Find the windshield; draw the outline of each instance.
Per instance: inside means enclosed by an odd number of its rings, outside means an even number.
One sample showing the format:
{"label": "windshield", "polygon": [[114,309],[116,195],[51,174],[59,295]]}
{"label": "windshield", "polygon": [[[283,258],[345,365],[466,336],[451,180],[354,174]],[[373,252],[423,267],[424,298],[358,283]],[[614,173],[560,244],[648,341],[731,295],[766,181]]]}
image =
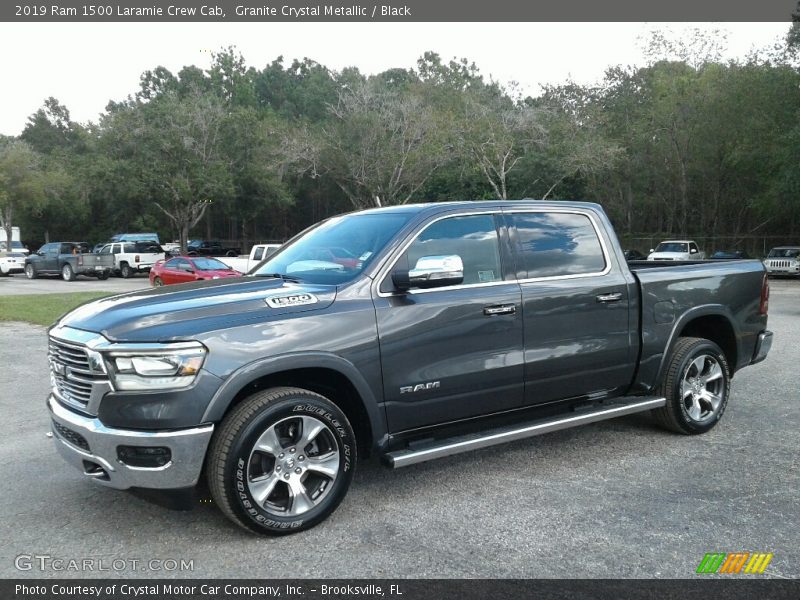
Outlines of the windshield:
{"label": "windshield", "polygon": [[656,247],[655,252],[668,252],[689,253],[688,244],[684,243],[672,242],[665,242],[661,243]]}
{"label": "windshield", "polygon": [[256,269],[252,275],[259,276],[281,275],[312,283],[335,285],[351,280],[362,272],[389,241],[411,217],[412,213],[370,213],[345,215],[325,221],[288,245],[282,247]]}
{"label": "windshield", "polygon": [[797,258],[800,254],[800,249],[796,248],[775,248],[770,251],[767,258]]}
{"label": "windshield", "polygon": [[194,263],[196,268],[200,270],[231,270],[231,267],[224,263],[216,259],[210,258],[193,258],[192,260]]}

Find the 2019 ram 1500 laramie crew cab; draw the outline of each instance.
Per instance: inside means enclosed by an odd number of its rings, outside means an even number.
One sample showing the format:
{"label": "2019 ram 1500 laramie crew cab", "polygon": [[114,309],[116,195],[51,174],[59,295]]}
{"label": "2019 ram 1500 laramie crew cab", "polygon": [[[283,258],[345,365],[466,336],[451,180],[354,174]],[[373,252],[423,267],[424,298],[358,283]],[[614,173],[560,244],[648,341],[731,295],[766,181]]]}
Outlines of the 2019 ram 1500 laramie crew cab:
{"label": "2019 ram 1500 laramie crew cab", "polygon": [[203,476],[218,507],[237,524],[254,532],[280,534],[311,528],[333,512],[350,486],[357,458],[372,453],[395,467],[636,412],[651,411],[660,424],[680,434],[700,434],[714,427],[726,410],[733,373],[766,357],[773,336],[767,329],[768,282],[759,261],[627,264],[606,215],[598,205],[578,202],[495,201],[411,205],[370,210],[331,218],[295,237],[247,277],[165,287],[92,301],[62,317],[49,331],[52,392],[48,400],[56,446],[63,457],[93,481],[117,488],[193,488]]}

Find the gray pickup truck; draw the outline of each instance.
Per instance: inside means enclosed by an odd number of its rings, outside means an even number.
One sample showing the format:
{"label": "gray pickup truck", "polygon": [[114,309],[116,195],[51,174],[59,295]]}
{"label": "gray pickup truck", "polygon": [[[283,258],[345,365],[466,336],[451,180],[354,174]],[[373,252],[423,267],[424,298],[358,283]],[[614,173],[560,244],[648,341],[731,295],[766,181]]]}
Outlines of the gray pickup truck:
{"label": "gray pickup truck", "polygon": [[215,503],[233,522],[256,533],[283,534],[307,529],[328,517],[345,498],[358,458],[373,454],[392,468],[646,410],[664,427],[681,434],[700,434],[713,428],[725,412],[735,371],[765,359],[773,336],[767,329],[768,281],[759,261],[627,263],[605,214],[599,205],[578,202],[498,201],[425,204],[369,210],[328,219],[295,237],[246,277],[159,288],[93,301],[64,316],[49,330],[52,392],[47,401],[57,450],[89,479],[114,488],[189,489],[206,480]]}
{"label": "gray pickup truck", "polygon": [[59,275],[66,281],[73,281],[79,275],[94,277],[103,280],[109,277],[114,266],[114,257],[110,255],[93,254],[87,242],[52,242],[44,245],[36,252],[27,257],[25,261],[25,273],[28,279],[34,279],[42,275]]}

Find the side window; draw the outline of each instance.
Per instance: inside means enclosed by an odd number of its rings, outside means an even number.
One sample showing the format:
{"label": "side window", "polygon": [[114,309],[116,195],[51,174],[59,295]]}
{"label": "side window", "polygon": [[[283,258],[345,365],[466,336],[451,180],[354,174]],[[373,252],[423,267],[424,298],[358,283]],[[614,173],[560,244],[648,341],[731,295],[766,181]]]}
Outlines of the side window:
{"label": "side window", "polygon": [[409,268],[413,269],[420,258],[429,256],[456,255],[460,256],[464,267],[464,275],[463,284],[477,284],[503,280],[502,276],[498,235],[493,215],[470,215],[443,219],[434,223],[421,232],[417,238],[407,250]]}
{"label": "side window", "polygon": [[123,244],[123,253],[128,254],[132,254],[136,252],[136,247],[134,243],[127,243]]}
{"label": "side window", "polygon": [[695,252],[695,253],[699,251],[696,243],[692,242],[691,244],[690,242],[690,252]]}
{"label": "side window", "polygon": [[100,251],[100,254],[111,254],[112,246],[113,245],[105,245],[107,246],[103,246]]}
{"label": "side window", "polygon": [[253,256],[253,260],[257,260],[258,261],[262,260],[264,251],[264,247],[257,247],[255,251]]}
{"label": "side window", "polygon": [[165,269],[167,269],[174,270],[178,268],[178,264],[180,261],[180,259],[172,259],[167,261],[163,265]]}
{"label": "side window", "polygon": [[598,273],[605,269],[606,262],[597,233],[588,216],[574,213],[542,213],[518,213],[509,215],[510,220],[516,230],[517,240],[517,268],[522,277],[531,278]]}

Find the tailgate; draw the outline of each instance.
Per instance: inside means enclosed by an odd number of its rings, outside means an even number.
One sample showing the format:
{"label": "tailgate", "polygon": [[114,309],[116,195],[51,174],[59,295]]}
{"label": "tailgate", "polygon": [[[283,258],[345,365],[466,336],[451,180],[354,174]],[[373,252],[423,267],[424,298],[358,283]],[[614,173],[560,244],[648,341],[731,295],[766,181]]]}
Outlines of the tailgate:
{"label": "tailgate", "polygon": [[112,268],[114,264],[114,255],[110,254],[81,254],[78,263],[80,265],[91,267],[100,266]]}

